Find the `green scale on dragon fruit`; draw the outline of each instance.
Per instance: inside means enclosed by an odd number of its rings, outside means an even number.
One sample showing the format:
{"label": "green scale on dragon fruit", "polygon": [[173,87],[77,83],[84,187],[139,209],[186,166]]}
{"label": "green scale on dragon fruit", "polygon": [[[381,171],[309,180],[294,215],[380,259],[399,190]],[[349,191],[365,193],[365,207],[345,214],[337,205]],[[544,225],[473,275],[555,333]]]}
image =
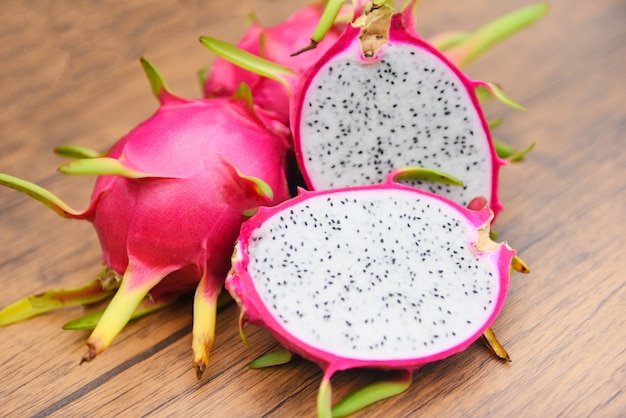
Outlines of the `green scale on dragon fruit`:
{"label": "green scale on dragon fruit", "polygon": [[[29,194],[65,218],[85,220],[93,224],[100,242],[105,269],[101,276],[86,285],[71,289],[56,289],[18,301],[0,310],[0,325],[7,325],[63,306],[87,304],[113,297],[104,312],[89,314],[65,325],[66,329],[94,329],[87,341],[88,350],[82,361],[90,361],[108,347],[130,319],[166,306],[182,294],[195,290],[192,346],[198,378],[208,365],[210,350],[214,340],[216,309],[241,223],[261,205],[273,205],[289,198],[285,169],[287,151],[289,147],[288,132],[270,115],[254,106],[248,87],[243,84],[232,97],[192,100],[177,97],[168,91],[160,74],[146,59],[141,60],[160,106],[154,114],[118,141],[104,154],[76,146],[59,147],[58,154],[75,159],[58,168],[62,173],[76,175],[98,175],[88,209],[81,212],[72,209],[50,192],[30,182],[0,172],[0,184]],[[276,132],[268,126],[277,126]]]}
{"label": "green scale on dragon fruit", "polygon": [[410,181],[412,185],[446,196],[466,207],[475,197],[485,197],[496,215],[503,208],[498,198],[498,179],[500,167],[506,162],[497,155],[491,134],[477,95],[477,89],[482,88],[507,104],[519,107],[494,84],[471,80],[458,69],[454,62],[465,64],[488,48],[511,34],[535,21],[546,12],[543,5],[518,12],[499,21],[506,25],[489,25],[448,50],[443,54],[418,35],[414,29],[413,11],[415,2],[410,2],[400,14],[388,2],[379,4],[356,2],[355,17],[338,39],[306,74],[298,76],[287,68],[267,62],[210,37],[201,38],[202,43],[217,54],[248,69],[283,82],[291,92],[290,124],[293,132],[295,149],[301,171],[309,189],[320,190],[357,185],[380,183],[393,170],[407,166],[418,166],[456,178],[463,186],[455,187],[423,179]]}

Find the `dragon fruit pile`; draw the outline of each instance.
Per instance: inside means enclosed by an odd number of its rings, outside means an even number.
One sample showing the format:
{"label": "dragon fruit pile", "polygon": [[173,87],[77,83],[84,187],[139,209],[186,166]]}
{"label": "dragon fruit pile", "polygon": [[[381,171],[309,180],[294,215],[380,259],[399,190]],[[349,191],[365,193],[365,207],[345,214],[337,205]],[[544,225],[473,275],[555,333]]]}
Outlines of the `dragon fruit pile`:
{"label": "dragon fruit pile", "polygon": [[[446,32],[427,41],[415,31],[415,1],[409,1],[399,13],[390,1],[355,1],[351,8],[336,0],[305,7],[278,26],[266,28],[255,22],[236,48],[212,37],[201,37],[201,43],[220,56],[204,76],[204,99],[187,100],[170,93],[157,69],[143,57],[141,62],[160,105],[156,112],[102,154],[79,146],[59,147],[56,153],[72,159],[58,168],[65,175],[98,175],[88,209],[77,212],[48,191],[32,183],[0,172],[0,184],[34,197],[64,217],[92,222],[101,244],[104,270],[98,278],[77,288],[53,290],[15,302],[0,311],[0,325],[7,325],[57,308],[111,299],[104,312],[92,312],[65,325],[67,329],[93,328],[82,362],[92,360],[110,345],[129,320],[165,307],[181,295],[195,290],[192,341],[194,367],[199,378],[208,365],[223,285],[240,307],[241,328],[247,322],[267,328],[286,349],[259,359],[262,365],[283,363],[294,353],[317,363],[324,371],[317,404],[319,416],[343,416],[407,388],[416,367],[458,353],[481,337],[499,358],[509,359],[490,328],[503,306],[512,269],[527,273],[527,268],[507,244],[492,242],[490,228],[502,206],[498,198],[498,171],[508,161],[519,161],[529,149],[518,151],[492,138],[491,130],[498,122],[487,122],[480,103],[492,96],[513,107],[520,107],[494,84],[470,80],[460,69],[497,42],[538,20],[548,10],[545,4],[532,5],[499,18],[473,32]],[[356,392],[332,406],[330,379],[335,372],[358,367],[396,370],[396,377]],[[299,176],[288,176],[290,154],[297,157]],[[304,186],[294,198],[288,191],[296,185]]]}

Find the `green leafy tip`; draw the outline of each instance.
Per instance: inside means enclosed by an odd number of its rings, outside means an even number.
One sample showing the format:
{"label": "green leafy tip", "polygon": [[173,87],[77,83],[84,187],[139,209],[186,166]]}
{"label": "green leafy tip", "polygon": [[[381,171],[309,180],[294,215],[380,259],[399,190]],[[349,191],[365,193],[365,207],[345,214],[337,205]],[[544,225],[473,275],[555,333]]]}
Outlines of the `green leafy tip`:
{"label": "green leafy tip", "polygon": [[470,36],[446,52],[446,56],[459,67],[466,66],[495,45],[523,29],[535,23],[545,16],[549,10],[549,3],[537,3],[519,9],[504,15],[484,25],[472,32]]}
{"label": "green leafy tip", "polygon": [[245,210],[242,212],[242,216],[243,216],[246,218],[250,218],[254,216],[258,213],[258,207],[253,207],[253,208]]}
{"label": "green leafy tip", "polygon": [[496,152],[499,158],[506,159],[513,155],[517,152],[517,150],[508,144],[498,139],[494,138],[493,141]]}
{"label": "green leafy tip", "polygon": [[261,32],[259,36],[259,56],[262,57],[266,57],[267,53],[267,36],[265,32]]}
{"label": "green leafy tip", "polygon": [[294,77],[295,73],[290,69],[250,53],[228,43],[209,36],[200,37],[201,44],[219,56],[236,65],[242,68],[257,74],[277,81],[284,85],[287,90],[290,91],[290,85],[289,78]]}
{"label": "green leafy tip", "polygon": [[247,347],[251,346],[248,340],[244,330],[245,320],[245,311],[241,308],[238,323],[239,330],[239,334],[242,341]]}
{"label": "green leafy tip", "polygon": [[337,17],[344,3],[344,0],[329,0],[317,25],[311,37],[311,41],[317,45],[317,43],[321,42],[326,35],[329,31],[331,27],[335,24]]}
{"label": "green leafy tip", "polygon": [[490,130],[492,130],[498,127],[504,122],[504,118],[502,117],[498,117],[488,121],[488,126]]}
{"label": "green leafy tip", "polygon": [[247,104],[250,109],[254,110],[253,98],[252,93],[248,85],[243,81],[239,86],[235,93],[233,94],[233,98],[243,100]]}
{"label": "green leafy tip", "polygon": [[251,187],[257,195],[261,197],[270,201],[272,200],[274,195],[271,186],[263,180],[257,177],[246,175],[242,173],[231,163],[227,160],[222,157],[222,159],[227,166],[234,170],[234,175],[236,175],[243,187],[247,188]]}
{"label": "green leafy tip", "polygon": [[[80,330],[91,330],[95,328],[104,313],[104,310],[94,311],[81,317],[68,322],[61,327],[65,330],[71,330],[75,331]],[[159,303],[152,302],[149,298],[145,298],[144,300],[131,315],[130,320],[138,319],[171,305],[175,300],[175,298]]]}
{"label": "green leafy tip", "polygon": [[210,68],[209,66],[206,66],[197,71],[197,79],[199,83],[201,92],[202,91],[204,91],[205,86],[208,76]]}
{"label": "green leafy tip", "polygon": [[493,98],[493,96],[488,88],[483,85],[479,84],[475,86],[475,91],[477,98],[480,103],[484,103]]}
{"label": "green leafy tip", "polygon": [[83,146],[73,145],[62,145],[54,149],[55,154],[61,157],[75,159],[80,159],[95,158],[102,157],[102,154],[96,151],[89,148]]}
{"label": "green leafy tip", "polygon": [[394,170],[389,176],[388,181],[402,181],[407,180],[428,181],[457,186],[463,186],[463,182],[459,179],[453,176],[438,170],[430,169],[422,167],[405,167]]}
{"label": "green leafy tip", "polygon": [[2,185],[24,193],[28,195],[47,206],[60,215],[67,218],[79,218],[84,214],[81,212],[75,211],[55,195],[47,190],[33,183],[0,172],[0,185]]}
{"label": "green leafy tip", "polygon": [[534,149],[535,145],[534,141],[533,143],[530,144],[530,145],[523,149],[517,152],[510,156],[509,155],[509,160],[513,162],[518,162],[522,161],[527,154]]}
{"label": "green leafy tip", "polygon": [[254,184],[256,193],[260,196],[265,198],[268,200],[273,200],[273,191],[269,185],[266,182],[259,178],[251,176],[247,176],[242,174],[239,175],[244,179],[250,181]]}
{"label": "green leafy tip", "polygon": [[332,417],[345,417],[351,415],[360,410],[378,401],[394,396],[403,392],[411,385],[412,379],[411,372],[407,370],[401,370],[396,377],[388,380],[378,381],[359,389],[345,397],[332,408]]}
{"label": "green leafy tip", "polygon": [[98,158],[92,158],[75,160],[64,164],[59,167],[59,171],[64,174],[71,175],[115,175],[128,178],[159,178],[170,177],[151,174],[132,169],[128,167],[118,160],[110,157],[100,157]]}
{"label": "green leafy tip", "polygon": [[169,91],[163,76],[160,72],[149,60],[144,57],[140,57],[140,62],[149,81],[152,91],[154,95],[157,99],[161,100],[163,94]]}
{"label": "green leafy tip", "polygon": [[285,349],[281,349],[261,356],[256,359],[248,364],[249,368],[253,369],[257,369],[277,366],[287,364],[292,358],[292,353]]}
{"label": "green leafy tip", "polygon": [[158,69],[148,60],[144,57],[140,57],[140,62],[149,81],[153,93],[162,105],[169,104],[182,104],[190,102],[187,99],[181,98],[171,93],[168,88],[164,78]]}
{"label": "green leafy tip", "polygon": [[253,25],[257,25],[259,24],[259,20],[255,13],[253,12],[251,12],[246,15],[245,26],[248,27]]}
{"label": "green leafy tip", "polygon": [[[311,36],[309,44],[292,53],[291,56],[296,56],[316,48],[319,43],[323,40],[332,27],[334,25],[339,22],[349,23],[354,17],[354,7],[356,7],[356,2],[352,1],[352,8],[344,7],[345,0],[327,0],[324,9],[315,29]],[[381,3],[389,2],[386,0],[373,0],[372,3],[377,6]]]}
{"label": "green leafy tip", "polygon": [[518,162],[522,161],[527,154],[534,148],[535,144],[536,143],[532,143],[528,146],[522,150],[517,150],[506,143],[497,139],[493,140],[496,152],[499,158],[506,159],[512,162]]}
{"label": "green leafy tip", "polygon": [[332,388],[330,380],[330,375],[325,374],[321,383],[318,391],[317,402],[317,412],[318,418],[332,418]]}
{"label": "green leafy tip", "polygon": [[480,87],[484,87],[490,94],[502,103],[508,106],[518,110],[525,110],[525,108],[520,104],[516,102],[511,98],[499,87],[495,84],[490,82],[477,82],[477,95],[479,94],[478,91]]}
{"label": "green leafy tip", "polygon": [[85,305],[101,301],[111,296],[114,292],[109,290],[104,290],[100,281],[96,279],[83,286],[73,288],[49,290],[37,295],[24,298],[17,301],[0,310],[0,326],[6,326],[47,312],[65,307],[74,306]]}

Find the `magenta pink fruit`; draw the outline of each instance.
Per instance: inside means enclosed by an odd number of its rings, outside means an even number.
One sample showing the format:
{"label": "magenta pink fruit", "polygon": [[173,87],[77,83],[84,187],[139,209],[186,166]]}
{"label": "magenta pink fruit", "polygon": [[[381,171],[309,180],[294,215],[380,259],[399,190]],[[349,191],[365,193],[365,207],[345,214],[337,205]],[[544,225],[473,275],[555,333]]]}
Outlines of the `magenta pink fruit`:
{"label": "magenta pink fruit", "polygon": [[[296,12],[283,22],[273,27],[263,28],[258,22],[253,22],[238,45],[241,49],[292,69],[296,75],[303,74],[321,57],[326,50],[339,36],[346,24],[337,24],[331,27],[326,39],[315,50],[296,56],[291,55],[308,43],[317,23],[321,17],[324,6],[322,2],[316,2]],[[243,69],[220,57],[213,63],[204,83],[204,93],[206,97],[219,97],[232,95],[243,81],[250,86],[256,104],[261,108],[275,113],[278,120],[285,124],[289,123],[289,96],[284,87],[278,82]]]}
{"label": "magenta pink fruit", "polygon": [[323,410],[329,409],[330,378],[335,372],[353,368],[372,368],[412,370],[462,351],[484,333],[494,321],[505,301],[514,251],[505,244],[498,244],[490,240],[489,231],[493,213],[487,206],[475,212],[440,196],[388,181],[383,184],[303,193],[297,197],[272,208],[265,208],[243,225],[233,258],[233,266],[226,281],[226,288],[240,305],[243,320],[267,328],[285,348],[319,364],[324,371],[319,407]]}
{"label": "magenta pink fruit", "polygon": [[4,175],[0,176],[0,183],[31,194],[65,217],[86,220],[94,224],[102,249],[102,260],[107,268],[107,276],[121,281],[119,288],[87,342],[89,350],[82,361],[89,361],[108,347],[127,322],[137,307],[147,297],[150,302],[157,303],[195,288],[193,346],[195,367],[200,375],[208,363],[208,354],[213,341],[216,301],[230,266],[230,256],[242,222],[260,205],[273,205],[289,198],[285,174],[285,162],[288,145],[286,138],[269,129],[262,121],[252,104],[249,91],[245,85],[232,97],[186,101],[169,93],[156,70],[145,60],[141,60],[161,105],[154,115],[124,136],[103,156],[75,160],[61,166],[60,171],[69,174],[98,174],[90,205],[84,212],[74,211],[48,192],[35,185]]}

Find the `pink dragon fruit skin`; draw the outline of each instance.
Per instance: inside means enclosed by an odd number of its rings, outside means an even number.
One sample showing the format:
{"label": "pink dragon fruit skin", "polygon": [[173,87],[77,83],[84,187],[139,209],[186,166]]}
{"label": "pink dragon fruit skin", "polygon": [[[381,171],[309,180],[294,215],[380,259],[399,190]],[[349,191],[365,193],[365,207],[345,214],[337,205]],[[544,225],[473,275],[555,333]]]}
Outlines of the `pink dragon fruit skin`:
{"label": "pink dragon fruit skin", "polygon": [[[233,266],[226,280],[226,287],[241,308],[241,320],[265,328],[287,349],[318,364],[325,371],[320,391],[330,391],[330,379],[335,372],[355,368],[376,368],[407,371],[409,381],[411,371],[464,350],[487,330],[503,307],[508,287],[511,263],[515,252],[505,244],[497,244],[487,238],[493,213],[488,207],[481,207],[483,202],[474,202],[473,206],[482,208],[477,211],[464,208],[443,197],[387,180],[384,184],[311,192],[302,192],[299,196],[272,208],[262,208],[258,214],[244,224],[233,257]],[[347,269],[333,268],[332,265],[342,265],[343,258],[351,257],[350,245],[371,237],[372,244],[365,244],[370,252],[353,252],[377,267],[391,251],[399,261],[403,256],[398,248],[408,248],[392,244],[392,239],[396,238],[405,243],[399,235],[383,236],[390,244],[377,245],[378,235],[377,224],[384,231],[388,214],[390,223],[398,217],[393,206],[391,210],[363,213],[367,204],[360,201],[362,195],[380,193],[386,193],[382,200],[390,201],[398,197],[428,201],[433,214],[440,205],[451,207],[458,217],[456,226],[474,231],[467,236],[467,246],[475,248],[474,253],[454,253],[453,258],[470,265],[469,258],[475,257],[492,266],[493,280],[489,286],[496,294],[485,309],[487,316],[477,321],[469,334],[442,349],[428,352],[424,355],[386,354],[387,358],[377,359],[366,355],[351,357],[344,353],[350,349],[335,341],[337,334],[327,331],[336,326],[330,319],[322,325],[317,320],[326,303],[333,307],[323,312],[340,319],[335,322],[348,324],[343,335],[354,330],[351,341],[360,341],[377,332],[384,333],[401,326],[394,323],[396,316],[393,306],[382,311],[368,301],[344,303],[344,298],[357,298],[379,285],[384,287],[382,293],[399,291],[397,304],[402,299],[405,307],[410,307],[406,300],[417,298],[409,286],[410,275],[407,270],[395,269],[396,262],[385,264],[391,285],[387,288],[384,281],[374,284],[368,269],[377,269],[361,263],[347,262]],[[300,258],[280,255],[272,259],[273,253],[261,242],[277,240],[285,251],[304,251],[300,246],[308,247],[317,234],[325,236],[316,247],[311,264],[299,264]],[[388,316],[389,322],[383,323],[374,331],[358,331],[362,321],[370,314],[373,319],[378,312]],[[371,220],[362,224],[371,226],[364,236],[349,236],[346,227],[340,226],[352,222],[359,224],[364,217]],[[313,336],[307,335],[302,339],[294,334],[293,330],[303,327],[299,322],[289,325],[302,316],[312,323],[316,330]],[[355,204],[346,213],[344,222],[344,212],[316,212],[317,205],[324,200],[330,203],[323,207],[328,207]],[[296,228],[296,235],[307,236],[307,242],[291,241],[284,237],[285,230]],[[429,269],[409,261],[420,281]],[[310,285],[320,281],[325,289],[332,286],[335,297],[327,300],[328,292],[320,296],[321,286]],[[450,265],[438,263],[437,268],[448,273],[461,265],[451,261]],[[403,229],[405,236],[418,231],[403,220],[398,228]],[[300,299],[288,283],[307,288]],[[359,304],[369,306],[365,315],[352,314],[352,308],[358,310]],[[440,286],[453,286],[454,276],[441,278]],[[421,338],[410,330],[410,324],[405,324],[403,329],[408,338]],[[439,293],[454,300],[454,292],[440,289]],[[430,213],[410,213],[401,219],[410,219],[412,214],[429,218]],[[318,258],[323,267],[310,274]],[[429,234],[418,235],[417,243],[428,239]],[[333,255],[333,260],[325,260],[326,250]],[[460,274],[471,275],[473,266]],[[388,343],[393,347],[396,340],[390,336]],[[436,319],[424,314],[424,322]],[[287,266],[287,258],[291,261],[293,272]],[[464,310],[458,303],[452,309]],[[318,408],[326,409],[330,406],[318,404]],[[275,308],[277,303],[290,308]],[[446,251],[444,246],[432,251]],[[282,292],[289,292],[288,302]],[[320,397],[329,397],[328,393],[320,393]],[[378,315],[377,322],[387,318]],[[396,304],[396,295],[390,303]],[[363,344],[357,351],[362,354]],[[307,341],[317,340],[315,345]],[[266,277],[277,277],[274,281]],[[397,280],[397,274],[404,276]],[[263,268],[255,266],[262,263]]]}
{"label": "pink dragon fruit skin", "polygon": [[[156,269],[161,264],[166,270],[175,265],[182,267],[190,262],[190,254],[198,254],[199,245],[211,235],[233,237],[239,229],[244,210],[254,206],[257,195],[233,180],[238,176],[231,166],[238,167],[248,175],[261,178],[272,186],[275,196],[270,205],[287,198],[286,183],[282,169],[286,143],[263,125],[250,107],[242,100],[233,98],[201,100],[170,104],[166,98],[157,112],[147,121],[136,128],[120,141],[124,146],[112,148],[107,157],[115,158],[134,170],[158,175],[159,179],[131,180],[121,177],[98,177],[92,197],[93,204],[85,215],[91,218],[103,245],[103,262],[117,272],[123,273],[126,269],[129,254]],[[221,259],[231,251],[232,243],[225,239],[210,243],[210,248],[205,250]],[[165,239],[156,241],[150,238],[155,230]],[[205,260],[206,256],[200,256],[197,261]],[[224,261],[219,270],[224,271]]]}
{"label": "pink dragon fruit skin", "polygon": [[217,299],[230,266],[232,248],[247,213],[261,205],[273,205],[289,198],[285,169],[288,142],[284,132],[271,131],[262,121],[262,110],[257,111],[250,100],[249,91],[244,85],[233,97],[192,100],[182,99],[169,93],[155,68],[147,60],[141,60],[161,105],[154,114],[123,137],[103,157],[73,160],[61,166],[60,171],[67,174],[98,174],[88,209],[83,212],[74,211],[39,187],[3,174],[0,183],[32,195],[65,217],[86,220],[94,224],[102,249],[102,260],[109,274],[122,279],[119,288],[87,341],[88,351],[82,361],[89,361],[108,347],[142,301],[157,304],[195,288],[193,346],[195,367],[199,377],[208,364],[208,354],[213,342]]}
{"label": "pink dragon fruit skin", "polygon": [[[161,107],[150,119],[122,139],[123,147],[119,149],[119,161],[129,168],[156,175],[145,179],[133,180],[121,177],[101,177],[96,184],[91,206],[85,214],[94,224],[102,245],[104,263],[120,275],[124,275],[122,286],[112,302],[127,289],[144,293],[154,287],[156,292],[167,287],[170,280],[176,280],[177,291],[181,292],[198,285],[196,297],[214,305],[230,265],[229,260],[245,211],[260,205],[271,205],[289,198],[284,169],[287,145],[285,140],[266,128],[245,100],[232,98],[189,101],[185,103],[166,94],[161,97]],[[91,359],[110,344],[107,313],[117,318],[118,312],[109,308],[87,342],[90,349],[86,359]],[[260,178],[270,186],[275,195],[270,199],[260,196],[254,184],[239,175],[236,166],[249,176]],[[206,355],[207,349],[196,350],[196,367],[201,372],[209,360],[197,358]],[[109,157],[118,152],[114,147]]]}
{"label": "pink dragon fruit skin", "polygon": [[[282,23],[272,27],[264,28],[257,22],[253,22],[238,45],[240,49],[244,50],[290,68],[296,74],[302,74],[308,70],[338,38],[346,24],[335,24],[328,33],[326,39],[314,50],[295,56],[291,55],[308,43],[310,36],[322,14],[324,7],[323,2],[317,2],[298,10]],[[263,109],[274,112],[278,120],[285,124],[289,122],[289,95],[284,86],[274,80],[258,75],[234,65],[222,58],[217,58],[213,64],[204,83],[204,93],[206,97],[231,96],[243,81],[250,86],[256,104]]]}
{"label": "pink dragon fruit skin", "polygon": [[[496,153],[490,131],[475,91],[478,86],[494,87],[483,82],[471,80],[443,55],[418,35],[413,28],[412,7],[407,7],[403,12],[391,14],[384,42],[375,46],[370,57],[365,57],[360,42],[361,38],[366,46],[369,38],[376,38],[378,34],[368,33],[355,21],[300,80],[292,105],[291,122],[297,159],[308,187],[315,190],[381,182],[390,171],[403,166],[421,166],[445,172],[461,180],[465,185],[461,188],[449,188],[417,181],[417,186],[445,195],[466,206],[474,197],[486,196],[496,217],[502,207],[498,195],[498,171],[505,163]],[[427,68],[403,66],[403,75],[396,74],[397,67],[386,70],[383,66],[385,59],[395,60],[391,53],[404,47],[411,53],[431,57],[426,60],[440,63],[429,70],[447,73],[446,84],[454,82],[455,97],[435,97],[425,109],[431,113],[422,112],[416,95],[416,111],[405,111],[405,115],[421,113],[419,120],[392,118],[401,112],[400,107],[410,108],[412,102],[405,99],[407,92],[421,89],[420,72],[425,72]],[[387,100],[383,97],[358,104],[366,96],[378,93],[378,97],[394,88],[395,83],[398,97]],[[350,73],[361,69],[381,68],[378,73],[371,71],[354,82],[355,86],[350,87]],[[459,120],[455,119],[455,108],[469,109]],[[356,118],[369,109],[376,109],[372,118]],[[374,134],[365,132],[371,125],[386,126]],[[336,78],[332,85],[325,86],[332,72]],[[452,104],[448,108],[437,104],[434,99]],[[471,133],[472,141],[468,149],[464,141]],[[341,71],[341,66],[353,64],[350,70]],[[464,128],[454,129],[464,124],[463,119],[470,117]],[[414,76],[411,82],[396,82]],[[339,126],[326,121],[339,120]],[[471,159],[469,153],[480,148]],[[424,86],[432,81],[424,78]],[[389,87],[384,87],[386,82],[392,82]],[[452,119],[446,120],[448,114],[452,114]],[[391,81],[385,79],[387,73]]]}

